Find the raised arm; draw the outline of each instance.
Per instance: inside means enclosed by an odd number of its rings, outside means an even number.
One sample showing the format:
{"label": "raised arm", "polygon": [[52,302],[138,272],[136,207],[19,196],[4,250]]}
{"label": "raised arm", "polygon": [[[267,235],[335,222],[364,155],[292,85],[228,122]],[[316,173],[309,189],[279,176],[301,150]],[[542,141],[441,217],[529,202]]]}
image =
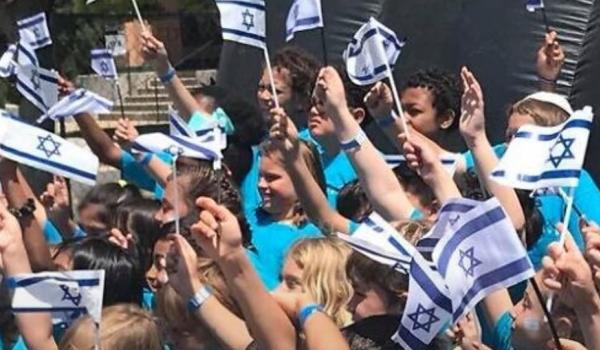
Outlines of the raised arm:
{"label": "raised arm", "polygon": [[356,146],[348,147],[347,154],[359,176],[360,182],[375,210],[389,221],[409,219],[414,209],[397,179],[380,154],[361,129],[358,123],[352,116],[348,109],[342,80],[336,71],[329,66],[321,70],[317,82],[314,93],[319,105],[325,109],[334,122],[337,138],[342,145],[354,141]]}
{"label": "raised arm", "polygon": [[223,206],[219,205],[209,198],[202,197],[197,200],[197,205],[201,208],[200,221],[191,227],[192,232],[207,255],[212,259],[216,261],[224,275],[227,283],[241,308],[248,326],[260,349],[287,350],[296,349],[296,336],[294,328],[285,313],[267,291],[252,266],[242,246],[242,238],[238,222],[235,216]]}
{"label": "raised arm", "polygon": [[200,293],[200,295],[204,295],[206,299],[196,304],[198,306],[194,310],[190,310],[193,314],[211,333],[225,349],[234,350],[245,350],[252,341],[252,338],[249,333],[245,323],[222,304],[200,281],[197,268],[197,254],[185,238],[180,235],[173,235],[172,238],[177,255],[177,269],[174,273],[169,272],[169,282],[178,294],[185,300],[190,300]]}
{"label": "raised arm", "polygon": [[524,227],[525,219],[521,205],[514,189],[499,184],[490,178],[490,174],[497,165],[499,161],[492,148],[485,131],[484,99],[482,90],[478,82],[472,73],[464,66],[461,71],[464,92],[461,105],[462,114],[460,120],[460,131],[466,143],[473,155],[475,166],[481,182],[499,201],[508,214],[516,230],[519,231]]}
{"label": "raised arm", "polygon": [[154,67],[156,73],[164,86],[180,115],[188,122],[192,114],[200,109],[198,104],[192,95],[183,84],[177,75],[168,58],[168,54],[163,43],[157,39],[149,32],[142,32],[142,53],[145,60],[151,62]]}
{"label": "raised arm", "polygon": [[[2,259],[2,264],[4,268],[4,273],[7,278],[20,274],[24,274],[32,272],[25,246],[22,239],[23,235],[19,223],[14,216],[9,213],[6,207],[0,204],[0,255]],[[49,313],[15,313],[16,322],[19,330],[24,339],[28,349],[35,350],[53,350],[58,348],[53,339],[52,331],[51,318]]]}
{"label": "raised arm", "polygon": [[117,146],[104,130],[99,126],[95,118],[91,115],[87,113],[83,113],[75,116],[75,120],[79,127],[81,134],[94,154],[96,154],[101,162],[119,169],[121,168],[121,157],[122,151],[119,146]]}
{"label": "raised arm", "polygon": [[312,175],[306,164],[301,158],[299,150],[300,144],[298,139],[297,130],[293,122],[287,115],[283,109],[273,109],[271,112],[271,119],[273,124],[269,132],[271,141],[277,146],[283,155],[286,171],[290,174],[295,190],[298,195],[302,206],[313,223],[321,227],[325,227],[334,231],[349,234],[349,227],[350,221],[341,215],[334,209],[330,207],[325,195]]}
{"label": "raised arm", "polygon": [[366,96],[364,100],[370,114],[384,132],[386,136],[395,146],[399,153],[403,153],[403,145],[397,136],[405,132],[400,118],[394,118],[393,104],[394,104],[392,92],[389,86],[383,82],[379,82],[374,85]]}
{"label": "raised arm", "polygon": [[21,208],[29,206],[28,202],[31,198],[35,207],[31,213],[25,214],[20,218],[20,222],[24,235],[23,242],[29,257],[33,271],[40,271],[49,270],[51,266],[51,259],[49,250],[43,234],[43,227],[36,217],[41,215],[39,212],[45,210],[35,198],[24,178],[18,175],[17,165],[14,161],[7,159],[2,159],[0,162],[0,181],[8,202],[11,207],[16,208]]}
{"label": "raised arm", "polygon": [[553,31],[545,34],[544,41],[537,53],[536,69],[539,81],[539,88],[543,91],[554,92],[556,89],[556,82],[557,80],[565,60],[565,55],[563,50],[557,39],[557,33]]}

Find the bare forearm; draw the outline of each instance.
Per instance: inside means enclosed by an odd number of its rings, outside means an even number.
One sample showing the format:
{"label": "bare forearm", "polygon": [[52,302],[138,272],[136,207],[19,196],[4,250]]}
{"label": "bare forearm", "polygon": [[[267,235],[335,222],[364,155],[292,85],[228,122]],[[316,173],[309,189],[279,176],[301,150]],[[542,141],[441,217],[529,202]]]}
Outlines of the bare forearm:
{"label": "bare forearm", "polygon": [[245,323],[228,309],[220,303],[216,297],[212,296],[206,300],[204,304],[196,311],[196,316],[201,320],[204,325],[225,349],[234,350],[245,350],[252,341],[251,337]]}
{"label": "bare forearm", "polygon": [[290,173],[294,186],[303,207],[312,221],[324,227],[332,228],[336,232],[348,233],[349,220],[345,218],[336,211],[330,207],[326,197],[311,174],[304,161],[297,159],[287,167]]}
{"label": "bare forearm", "polygon": [[597,294],[594,299],[583,306],[575,309],[579,325],[585,340],[585,344],[587,348],[596,350],[600,349],[600,299]]}
{"label": "bare forearm", "polygon": [[[164,86],[170,98],[173,102],[181,117],[187,122],[195,111],[199,110],[199,106],[196,100],[184,85],[179,77],[176,74],[169,82],[165,82]],[[163,77],[168,73],[171,66],[168,61],[155,62],[155,71],[159,77]]]}
{"label": "bare forearm", "polygon": [[348,344],[333,321],[324,314],[320,312],[318,312],[308,318],[304,324],[304,332],[306,339],[306,350],[349,350]]}
{"label": "bare forearm", "polygon": [[499,161],[493,150],[491,145],[486,137],[483,137],[469,145],[474,158],[476,169],[483,184],[499,201],[508,214],[516,230],[521,230],[525,223],[525,219],[522,207],[515,192],[512,188],[498,184],[497,182],[491,180],[490,175],[493,170],[497,165]]}
{"label": "bare forearm", "polygon": [[[401,220],[409,218],[413,208],[400,184],[392,171],[368,138],[361,146],[347,153],[347,154],[359,176],[361,184],[374,208],[380,214],[388,221]],[[339,111],[339,115],[335,120],[335,125],[337,137],[340,142],[347,141],[355,137],[361,129],[350,113],[347,108]]]}
{"label": "bare forearm", "polygon": [[75,119],[80,129],[81,134],[86,141],[93,153],[97,155],[101,162],[112,166],[119,169],[121,165],[121,151],[119,147],[115,145],[111,139],[90,114],[85,113],[76,116]]}
{"label": "bare forearm", "polygon": [[226,277],[227,283],[239,304],[251,333],[261,349],[296,349],[296,339],[294,327],[287,316],[265,289],[257,274],[254,270],[244,251],[241,250],[219,261],[219,265]]}

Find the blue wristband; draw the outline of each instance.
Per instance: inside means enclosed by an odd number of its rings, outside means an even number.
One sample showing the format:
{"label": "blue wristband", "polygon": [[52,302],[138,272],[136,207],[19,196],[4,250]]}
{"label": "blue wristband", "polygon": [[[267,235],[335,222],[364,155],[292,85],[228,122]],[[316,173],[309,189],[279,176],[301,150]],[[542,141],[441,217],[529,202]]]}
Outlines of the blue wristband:
{"label": "blue wristband", "polygon": [[352,139],[345,141],[340,142],[340,148],[344,151],[348,152],[360,147],[368,138],[362,129],[360,129],[357,133]]}
{"label": "blue wristband", "polygon": [[160,81],[164,84],[167,84],[171,82],[176,75],[176,70],[172,67],[170,66],[168,71],[164,75],[159,77]]}
{"label": "blue wristband", "polygon": [[212,294],[212,290],[207,286],[203,286],[195,295],[190,298],[187,304],[187,307],[190,312],[194,312],[200,308],[204,303]]}
{"label": "blue wristband", "polygon": [[303,327],[307,319],[312,315],[317,312],[321,312],[324,310],[323,309],[321,305],[312,303],[313,304],[308,304],[301,308],[301,309],[298,314],[298,326]]}

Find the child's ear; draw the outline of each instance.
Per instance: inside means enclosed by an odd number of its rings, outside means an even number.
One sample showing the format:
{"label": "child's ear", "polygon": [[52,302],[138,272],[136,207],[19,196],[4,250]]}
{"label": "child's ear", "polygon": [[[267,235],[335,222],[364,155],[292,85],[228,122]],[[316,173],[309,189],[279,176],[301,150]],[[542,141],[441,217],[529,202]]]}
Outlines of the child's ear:
{"label": "child's ear", "polygon": [[354,118],[358,123],[360,125],[365,118],[366,116],[366,111],[362,108],[353,108],[352,107],[351,112]]}
{"label": "child's ear", "polygon": [[446,130],[450,128],[453,124],[456,117],[455,111],[448,109],[443,114],[439,116],[438,120],[439,126],[441,129]]}
{"label": "child's ear", "polygon": [[573,330],[573,324],[571,320],[567,317],[560,317],[555,320],[555,323],[558,335],[561,338],[570,338]]}

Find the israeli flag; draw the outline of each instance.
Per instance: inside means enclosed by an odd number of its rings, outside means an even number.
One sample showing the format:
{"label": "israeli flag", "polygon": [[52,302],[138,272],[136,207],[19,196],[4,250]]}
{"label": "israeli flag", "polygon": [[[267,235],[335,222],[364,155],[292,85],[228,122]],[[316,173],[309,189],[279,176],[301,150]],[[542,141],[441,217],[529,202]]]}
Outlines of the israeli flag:
{"label": "israeli flag", "polygon": [[10,277],[7,281],[8,287],[14,290],[11,308],[13,312],[50,312],[54,313],[71,312],[89,314],[96,323],[100,324],[103,299],[105,270],[77,270],[79,271],[48,272],[21,274]]}
{"label": "israeli flag", "polygon": [[463,215],[478,206],[481,202],[465,198],[457,198],[444,204],[437,213],[437,218],[435,223],[431,230],[418,241],[416,245],[417,250],[427,257],[430,256],[439,241],[455,223],[461,215]]}
{"label": "israeli flag", "polygon": [[456,322],[460,319],[482,299],[487,295],[497,290],[510,287],[533,276],[534,270],[526,251],[513,226],[497,199],[493,198],[484,202],[480,202],[478,206],[452,219],[446,227],[445,233],[433,250],[432,257],[438,271],[444,278],[448,287],[453,306],[452,321]]}
{"label": "israeli flag", "polygon": [[160,133],[151,133],[141,135],[132,143],[132,151],[151,153],[165,152],[176,155],[199,159],[210,160],[221,160],[222,156],[219,143],[213,142],[200,142],[197,138],[193,138],[184,136],[168,135]]}
{"label": "israeli flag", "polygon": [[25,42],[18,42],[20,43],[10,45],[0,58],[0,77],[5,78],[9,77],[15,74],[16,68],[17,65],[26,66],[32,66],[39,67],[39,62],[34,50]]}
{"label": "israeli flag", "polygon": [[37,108],[43,112],[47,112],[51,106],[57,103],[58,99],[58,81],[59,75],[55,72],[31,65],[25,66],[20,65],[16,67],[17,79],[17,88],[19,92]]}
{"label": "israeli flag", "polygon": [[287,17],[286,24],[286,41],[290,41],[293,39],[296,32],[319,28],[324,26],[321,4],[321,0],[294,0]]}
{"label": "israeli flag", "polygon": [[449,292],[444,281],[437,271],[428,266],[428,262],[417,252],[410,262],[408,298],[402,316],[399,328],[392,338],[393,341],[402,346],[403,349],[410,349],[417,350],[426,348],[432,341],[452,320],[452,301],[448,296]]}
{"label": "israeli flag", "polygon": [[367,85],[372,84],[383,79],[387,76],[387,66],[393,67],[405,43],[404,41],[399,40],[394,32],[375,19],[371,17],[370,20],[359,29],[348,46],[343,55],[349,77],[356,85]]}
{"label": "israeli flag", "polygon": [[92,153],[48,131],[32,126],[14,118],[7,112],[0,110],[0,156],[8,158],[23,164],[86,184],[95,185],[99,162],[97,157]]}
{"label": "israeli flag", "polygon": [[227,148],[227,136],[225,132],[221,127],[218,121],[211,116],[211,120],[207,121],[201,129],[193,129],[182,119],[177,110],[176,110],[171,106],[169,106],[169,127],[171,136],[181,136],[196,139],[196,142],[205,143],[203,144],[214,142],[218,143],[220,151]]}
{"label": "israeli flag", "polygon": [[534,12],[538,9],[542,9],[544,8],[544,4],[543,0],[527,0],[526,5],[526,10],[530,12]]}
{"label": "israeli flag", "polygon": [[48,119],[56,120],[73,116],[83,113],[97,114],[110,113],[113,105],[112,101],[92,92],[82,89],[78,89],[62,99],[50,108],[47,113],[38,118],[37,123],[41,123]]}
{"label": "israeli flag", "polygon": [[[448,153],[444,153],[446,154],[441,155],[440,160],[445,169],[449,174],[453,176],[455,172],[458,160],[462,157],[460,154]],[[406,163],[406,159],[404,155],[396,154],[389,155],[382,155],[389,167],[393,169],[401,165]]]}
{"label": "israeli flag", "polygon": [[34,49],[26,42],[21,40],[16,44],[17,48],[17,61],[18,65],[23,66],[33,66],[38,67],[40,66],[39,61],[36,54]]}
{"label": "israeli flag", "polygon": [[17,21],[17,25],[21,42],[22,41],[27,43],[34,49],[38,49],[52,44],[51,36],[48,27],[45,13],[41,12],[33,16]]}
{"label": "israeli flag", "polygon": [[116,79],[118,74],[117,73],[116,65],[112,53],[107,49],[92,49],[91,52],[91,67],[95,73],[104,78],[109,79]]}
{"label": "israeli flag", "polygon": [[355,250],[371,259],[380,263],[394,268],[397,270],[406,274],[410,267],[410,262],[416,251],[412,245],[399,235],[397,231],[377,213],[372,213],[357,229],[351,236],[338,235],[344,240]]}
{"label": "israeli flag", "polygon": [[581,110],[577,111],[566,121],[558,126],[550,127],[543,127],[531,125],[525,125],[518,130],[497,167],[491,172],[491,178],[503,185],[519,189],[534,190],[549,187],[577,187],[585,155],[593,117],[592,109],[588,106]]}
{"label": "israeli flag", "polygon": [[266,47],[266,22],[265,17],[266,9],[264,0],[216,0],[220,13],[223,39],[257,47],[262,48]]}

